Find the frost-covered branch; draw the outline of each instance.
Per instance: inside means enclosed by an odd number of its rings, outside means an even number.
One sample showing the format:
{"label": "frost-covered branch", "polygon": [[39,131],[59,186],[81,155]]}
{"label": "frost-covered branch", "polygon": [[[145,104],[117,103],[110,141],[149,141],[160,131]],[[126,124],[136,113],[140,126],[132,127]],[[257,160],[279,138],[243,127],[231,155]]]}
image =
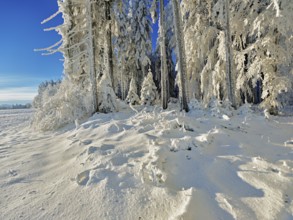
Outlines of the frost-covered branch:
{"label": "frost-covered branch", "polygon": [[59,9],[57,12],[52,15],[48,18],[42,21],[41,24],[44,24],[50,21],[60,14],[61,12]]}

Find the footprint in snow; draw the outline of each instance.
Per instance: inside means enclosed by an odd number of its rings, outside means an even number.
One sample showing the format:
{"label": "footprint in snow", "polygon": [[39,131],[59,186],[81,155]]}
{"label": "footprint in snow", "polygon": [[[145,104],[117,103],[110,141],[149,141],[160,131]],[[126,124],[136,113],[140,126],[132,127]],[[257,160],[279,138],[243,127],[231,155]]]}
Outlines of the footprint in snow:
{"label": "footprint in snow", "polygon": [[104,156],[109,155],[113,153],[112,149],[113,151],[115,147],[114,145],[104,144],[106,145],[102,145],[99,149],[101,153],[101,155],[106,155]]}
{"label": "footprint in snow", "polygon": [[97,147],[91,146],[90,146],[87,151],[88,156],[89,155],[94,153],[99,149]]}
{"label": "footprint in snow", "polygon": [[91,171],[87,170],[83,172],[78,174],[76,177],[76,181],[78,185],[86,185],[89,179],[89,172]]}
{"label": "footprint in snow", "polygon": [[106,151],[114,149],[116,147],[113,145],[105,144],[101,146],[100,149],[102,151]]}
{"label": "footprint in snow", "polygon": [[290,204],[290,199],[288,195],[286,194],[285,193],[284,199],[284,203],[289,204]]}
{"label": "footprint in snow", "polygon": [[128,158],[121,156],[119,157],[114,158],[111,160],[111,164],[114,166],[122,166],[126,164],[127,164],[128,160]]}
{"label": "footprint in snow", "polygon": [[92,142],[92,140],[85,140],[80,142],[82,143],[80,144],[85,145],[90,145]]}
{"label": "footprint in snow", "polygon": [[137,159],[137,158],[141,158],[141,157],[145,156],[146,152],[147,154],[148,152],[139,151],[137,152],[131,153],[127,155],[127,157]]}

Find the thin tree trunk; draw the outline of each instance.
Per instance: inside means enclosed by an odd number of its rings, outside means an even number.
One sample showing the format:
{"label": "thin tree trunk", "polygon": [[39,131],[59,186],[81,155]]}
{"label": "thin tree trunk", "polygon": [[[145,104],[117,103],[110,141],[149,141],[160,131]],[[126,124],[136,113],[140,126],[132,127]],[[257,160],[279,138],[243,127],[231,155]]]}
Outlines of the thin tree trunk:
{"label": "thin tree trunk", "polygon": [[233,104],[231,105],[236,108],[236,103],[234,89],[234,81],[232,73],[232,67],[233,57],[231,47],[231,42],[230,23],[230,19],[229,4],[229,0],[224,0],[225,2],[225,40],[226,60],[226,70],[227,92],[229,101]]}
{"label": "thin tree trunk", "polygon": [[92,86],[93,104],[93,113],[97,112],[98,110],[98,97],[97,90],[96,73],[95,54],[95,46],[93,33],[93,29],[92,24],[93,26],[92,16],[93,12],[92,7],[91,0],[87,0],[87,22],[89,38],[89,54],[90,74],[90,78]]}
{"label": "thin tree trunk", "polygon": [[[67,52],[66,56],[68,60],[67,63],[65,58],[65,65],[67,64],[69,69],[69,65],[70,66],[70,70],[72,70],[72,63],[70,61],[73,56],[73,55],[70,50],[70,46],[71,47],[73,43],[72,44],[72,39],[73,38],[69,37],[69,33],[71,32],[74,27],[74,22],[72,21],[73,17],[72,3],[71,0],[67,0],[68,2],[68,7],[69,13],[68,13],[71,17],[71,21],[69,29],[67,35],[68,33],[67,39],[67,43],[65,47],[66,49],[67,47],[66,52]],[[65,68],[66,70],[66,67]]]}
{"label": "thin tree trunk", "polygon": [[120,73],[120,81],[121,95],[121,99],[124,100],[125,100],[124,91],[123,75],[123,71],[121,68]]}
{"label": "thin tree trunk", "polygon": [[107,34],[106,38],[107,44],[107,51],[108,63],[109,75],[111,79],[113,89],[114,87],[114,73],[113,68],[114,70],[113,63],[113,52],[112,37],[111,12],[111,2],[110,0],[106,0],[105,3],[106,4],[105,15],[107,22],[108,25],[107,30]]}
{"label": "thin tree trunk", "polygon": [[167,86],[169,82],[168,81],[168,74],[166,54],[166,48],[165,29],[165,24],[164,20],[165,16],[164,9],[164,1],[162,0],[160,0],[160,36],[161,40],[160,40],[161,60],[161,93],[162,105],[163,109],[167,109],[168,105],[168,88]]}
{"label": "thin tree trunk", "polygon": [[185,110],[187,113],[189,110],[187,100],[186,87],[185,82],[186,84],[186,67],[185,52],[185,48],[183,40],[182,31],[182,20],[179,5],[179,0],[172,0],[173,7],[175,34],[177,46],[178,64],[178,69],[180,76],[180,80],[181,100],[181,110]]}

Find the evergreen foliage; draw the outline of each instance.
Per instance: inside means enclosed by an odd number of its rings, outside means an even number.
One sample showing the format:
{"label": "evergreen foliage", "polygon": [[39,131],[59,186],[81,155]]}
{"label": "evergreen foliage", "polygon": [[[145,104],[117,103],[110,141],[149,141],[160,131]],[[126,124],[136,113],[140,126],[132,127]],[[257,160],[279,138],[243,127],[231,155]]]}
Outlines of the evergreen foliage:
{"label": "evergreen foliage", "polygon": [[150,69],[142,84],[141,95],[141,104],[144,105],[153,105],[157,97],[157,88],[153,80],[153,75]]}

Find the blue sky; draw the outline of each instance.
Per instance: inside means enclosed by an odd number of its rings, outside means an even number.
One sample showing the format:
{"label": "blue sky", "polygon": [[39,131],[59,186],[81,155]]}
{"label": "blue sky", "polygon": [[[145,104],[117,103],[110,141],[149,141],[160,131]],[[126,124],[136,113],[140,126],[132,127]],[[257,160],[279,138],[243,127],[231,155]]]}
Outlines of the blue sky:
{"label": "blue sky", "polygon": [[57,11],[57,1],[53,0],[9,0],[5,1],[1,0],[0,3],[0,104],[7,103],[25,103],[31,100],[36,95],[38,86],[43,80],[58,79],[62,78],[62,73],[63,65],[61,61],[62,55],[60,54],[49,56],[43,56],[38,52],[34,52],[34,49],[40,48],[44,48],[53,44],[59,40],[60,36],[54,32],[45,32],[42,30],[46,27],[54,26],[62,22],[61,17],[50,23],[45,25],[41,25],[41,21],[45,19]]}

